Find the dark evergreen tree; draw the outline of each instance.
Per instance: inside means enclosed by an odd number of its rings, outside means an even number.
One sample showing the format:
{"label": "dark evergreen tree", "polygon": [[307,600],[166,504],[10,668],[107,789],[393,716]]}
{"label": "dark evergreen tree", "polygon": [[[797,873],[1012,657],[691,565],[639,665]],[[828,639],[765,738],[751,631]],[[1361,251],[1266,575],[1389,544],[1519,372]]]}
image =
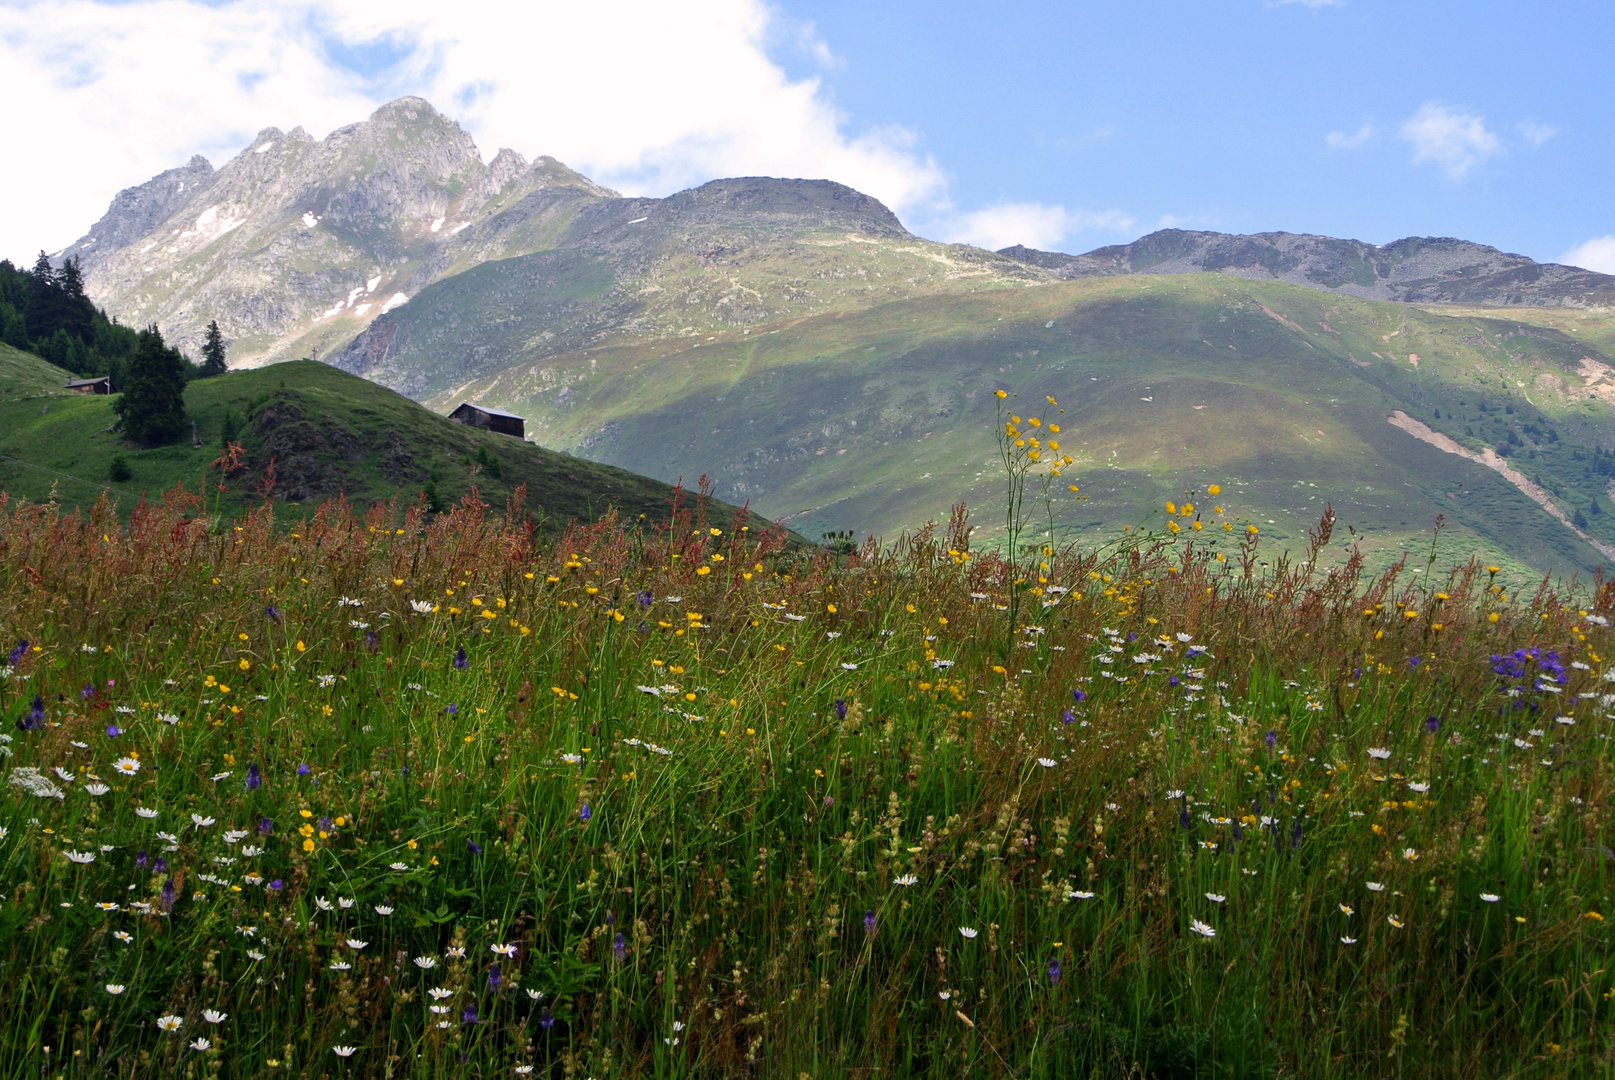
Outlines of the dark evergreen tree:
{"label": "dark evergreen tree", "polygon": [[224,374],[227,370],[226,349],[220,330],[215,319],[209,323],[206,329],[205,341],[202,350],[203,361],[200,372],[201,378]]}
{"label": "dark evergreen tree", "polygon": [[186,381],[185,362],[177,351],[166,346],[156,325],[139,333],[136,348],[123,373],[122,395],[116,407],[127,437],[142,445],[160,445],[175,441],[184,430],[184,390]]}
{"label": "dark evergreen tree", "polygon": [[58,286],[67,296],[78,299],[84,299],[85,295],[82,274],[78,258],[76,256],[67,260],[62,267],[56,274],[56,281]]}
{"label": "dark evergreen tree", "polygon": [[1585,515],[1581,509],[1577,508],[1574,513],[1572,520],[1573,525],[1580,529],[1588,529],[1589,523]]}

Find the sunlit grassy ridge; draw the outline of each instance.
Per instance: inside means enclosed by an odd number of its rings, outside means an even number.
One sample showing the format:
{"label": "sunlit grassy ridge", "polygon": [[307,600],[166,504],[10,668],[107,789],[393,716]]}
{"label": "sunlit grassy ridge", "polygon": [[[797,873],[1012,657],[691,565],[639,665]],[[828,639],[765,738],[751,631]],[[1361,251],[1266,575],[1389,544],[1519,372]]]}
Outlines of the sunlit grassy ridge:
{"label": "sunlit grassy ridge", "polygon": [[1612,596],[1505,595],[1484,566],[1375,578],[1264,559],[1260,536],[1187,526],[1233,519],[1199,496],[1171,511],[1184,532],[1089,553],[1066,549],[1017,566],[969,549],[965,520],[848,557],[786,555],[777,539],[689,515],[658,529],[578,528],[553,545],[470,504],[437,518],[329,508],[289,532],[264,512],[219,530],[182,498],[117,520],[0,504],[0,632],[12,656],[3,686],[8,782],[0,796],[0,1071],[6,1075],[589,1076],[1603,1076],[1610,1066],[1610,754],[1605,675]]}
{"label": "sunlit grassy ridge", "polygon": [[992,389],[1035,384],[1064,403],[1087,502],[1071,506],[1062,523],[1104,537],[1186,487],[1218,480],[1238,487],[1244,510],[1295,551],[1328,499],[1343,521],[1330,561],[1344,562],[1348,526],[1367,537],[1365,549],[1377,567],[1422,544],[1437,514],[1446,515],[1447,558],[1478,557],[1516,572],[1584,573],[1607,560],[1495,471],[1427,444],[1386,422],[1398,409],[1474,453],[1508,443],[1513,466],[1540,484],[1567,518],[1582,511],[1590,538],[1615,545],[1615,515],[1603,516],[1610,476],[1594,469],[1593,450],[1615,444],[1610,405],[1583,374],[1582,357],[1602,356],[1564,329],[1533,324],[1544,312],[1444,313],[1221,274],[1112,278],[914,298],[720,335],[713,340],[604,346],[536,359],[426,401],[445,411],[466,396],[523,412],[540,442],[664,478],[698,469],[717,478],[718,491],[814,536],[835,528],[886,536],[921,525],[940,505],[962,497],[976,506],[999,498],[990,442]]}
{"label": "sunlit grassy ridge", "polygon": [[[116,429],[115,396],[84,396],[61,389],[69,374],[31,355],[0,348],[0,489],[16,497],[88,508],[105,492],[118,498],[124,510],[177,484],[208,490],[210,508],[234,517],[262,498],[264,491],[313,507],[325,497],[341,494],[361,505],[398,496],[415,500],[428,486],[447,505],[476,490],[482,498],[501,506],[521,489],[527,510],[546,531],[557,532],[573,520],[597,521],[613,506],[628,519],[664,517],[674,494],[670,484],[446,420],[387,389],[319,363],[298,361],[193,382],[185,389],[186,409],[197,438],[151,449],[131,445]],[[221,445],[226,435],[242,449],[225,475],[221,473]],[[131,477],[112,482],[108,465],[117,453],[126,460]],[[768,524],[755,517],[752,528]]]}

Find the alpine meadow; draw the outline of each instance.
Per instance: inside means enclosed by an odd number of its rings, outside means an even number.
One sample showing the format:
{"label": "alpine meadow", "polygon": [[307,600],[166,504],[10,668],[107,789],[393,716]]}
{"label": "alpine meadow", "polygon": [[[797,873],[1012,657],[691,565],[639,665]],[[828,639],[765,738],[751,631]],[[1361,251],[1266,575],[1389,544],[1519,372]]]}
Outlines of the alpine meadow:
{"label": "alpine meadow", "polygon": [[[281,26],[272,4],[75,0],[113,28],[42,93],[80,102],[152,18],[218,53],[185,74],[216,92],[227,135],[196,106],[159,109],[195,147],[232,146],[124,189],[79,240],[0,273],[0,1078],[730,1080],[1609,1080],[1615,1069],[1615,354],[1615,280],[1596,237],[1551,263],[1445,235],[1367,242],[1299,232],[1204,232],[1175,212],[1086,211],[1026,201],[974,206],[906,125],[852,137],[820,92],[843,69],[812,23],[742,0],[747,46],[816,119],[848,172],[922,171],[933,187],[887,202],[836,180],[718,173],[797,161],[727,146],[722,108],[664,147],[627,144],[689,106],[674,87],[581,142],[563,125],[650,77],[546,23],[533,71],[563,70],[572,51],[603,57],[588,91],[522,101],[522,121],[571,159],[484,151],[415,90],[439,92],[490,138],[514,93],[479,55],[476,81],[448,86],[462,46],[339,0]],[[1313,139],[1332,176],[1394,151],[1446,185],[1395,209],[1440,223],[1576,133],[1569,121],[1493,120],[1431,101],[1395,130],[1368,120]],[[298,90],[375,110],[324,135],[256,125],[311,40]],[[1260,4],[1264,18],[1340,27],[1373,3]],[[1129,133],[1101,126],[1089,137],[1035,135],[1039,151],[1101,156]],[[53,11],[0,2],[0,55]],[[759,51],[778,36],[823,67],[800,81]],[[738,109],[746,68],[691,56],[681,77],[732,80]],[[631,4],[611,31],[654,73],[644,27]],[[1070,254],[1040,248],[1119,228],[1138,238]],[[1229,73],[1204,70],[1206,97],[1234,110]],[[230,68],[230,23],[263,71]],[[788,150],[808,137],[771,116],[767,139]],[[132,100],[126,142],[154,137]],[[1148,61],[1166,97],[1174,59]]]}

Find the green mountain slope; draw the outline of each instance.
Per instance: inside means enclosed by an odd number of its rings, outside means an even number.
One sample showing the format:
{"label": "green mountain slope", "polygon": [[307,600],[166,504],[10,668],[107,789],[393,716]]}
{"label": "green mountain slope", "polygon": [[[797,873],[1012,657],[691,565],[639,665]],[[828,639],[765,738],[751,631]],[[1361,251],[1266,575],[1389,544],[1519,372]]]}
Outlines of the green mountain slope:
{"label": "green mountain slope", "polygon": [[[440,409],[466,397],[527,414],[539,441],[664,478],[699,467],[717,477],[721,495],[741,499],[811,535],[840,527],[887,535],[937,516],[961,497],[979,509],[977,521],[990,538],[1001,485],[994,467],[994,388],[1008,387],[1034,403],[1051,394],[1066,408],[1064,449],[1078,460],[1073,476],[1090,500],[1063,506],[1062,527],[1109,536],[1190,487],[1220,482],[1230,510],[1251,518],[1280,547],[1298,548],[1327,500],[1341,518],[1337,542],[1361,535],[1379,559],[1408,548],[1428,549],[1431,525],[1444,514],[1443,557],[1473,553],[1514,567],[1572,573],[1606,562],[1598,543],[1615,552],[1615,523],[1598,448],[1615,442],[1615,419],[1586,363],[1607,362],[1574,336],[1518,319],[1441,314],[1408,306],[1220,275],[1112,278],[907,300],[691,342],[605,346],[534,360],[427,400]],[[1534,501],[1526,487],[1568,520],[1580,511],[1589,524],[1579,531]],[[1482,463],[1495,446],[1517,481]]]}
{"label": "green mountain slope", "polygon": [[33,396],[65,394],[64,383],[78,377],[37,356],[0,343],[0,402],[10,402]]}
{"label": "green mountain slope", "polygon": [[857,310],[918,295],[959,296],[1053,279],[1041,270],[980,249],[929,242],[909,234],[884,205],[852,189],[829,181],[742,178],[717,181],[662,199],[602,199],[580,204],[549,250],[486,263],[426,287],[406,305],[381,315],[330,362],[421,399],[497,373],[512,365],[599,344],[666,340],[693,343],[790,318]]}
{"label": "green mountain slope", "polygon": [[[500,508],[520,485],[526,484],[526,507],[554,530],[573,520],[595,520],[614,505],[624,516],[666,521],[672,490],[666,484],[611,466],[573,457],[502,435],[483,432],[440,417],[394,392],[318,363],[297,361],[190,383],[185,396],[200,442],[149,449],[130,448],[114,431],[113,397],[88,397],[60,390],[68,374],[26,354],[2,350],[0,364],[0,489],[16,497],[88,505],[108,489],[128,505],[182,482],[194,491],[204,484],[211,495],[220,472],[213,468],[227,424],[236,428],[245,454],[219,499],[226,514],[239,511],[267,481],[272,462],[277,497],[297,504],[340,494],[361,503],[398,496],[414,500],[429,482],[446,504],[475,489],[485,502]],[[134,476],[117,484],[108,480],[111,457],[122,453]],[[726,526],[737,510],[723,503],[709,511],[714,521]],[[768,524],[753,514],[751,528]]]}

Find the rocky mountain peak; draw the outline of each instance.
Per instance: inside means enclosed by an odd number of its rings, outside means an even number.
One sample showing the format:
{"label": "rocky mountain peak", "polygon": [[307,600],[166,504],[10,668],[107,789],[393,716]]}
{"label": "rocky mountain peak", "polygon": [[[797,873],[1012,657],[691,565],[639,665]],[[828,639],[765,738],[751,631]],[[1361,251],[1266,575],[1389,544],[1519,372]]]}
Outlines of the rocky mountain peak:
{"label": "rocky mountain peak", "polygon": [[1046,269],[1061,279],[1125,274],[1228,273],[1246,277],[1274,279],[1368,298],[1406,302],[1457,303],[1491,306],[1604,306],[1615,304],[1615,277],[1556,264],[1540,264],[1524,256],[1456,238],[1410,237],[1382,245],[1324,236],[1276,232],[1242,235],[1170,229],[1153,232],[1129,244],[1102,247],[1080,255],[1040,251],[1019,245],[999,251],[1004,256]]}
{"label": "rocky mountain peak", "polygon": [[[203,326],[217,318],[238,363],[284,358],[343,343],[382,311],[403,303],[434,279],[477,263],[527,251],[546,234],[541,222],[567,200],[615,196],[549,157],[530,163],[514,150],[503,149],[486,165],[470,133],[421,98],[404,97],[381,106],[366,120],[338,128],[319,141],[302,129],[263,128],[245,149],[215,172],[203,158],[121,193],[96,228],[61,254],[82,256],[90,295],[129,322],[157,321],[172,339],[194,346]],[[505,222],[508,228],[489,227],[490,219],[542,190],[558,193]]]}
{"label": "rocky mountain peak", "polygon": [[214,173],[211,163],[202,155],[194,155],[185,166],[167,170],[142,184],[124,189],[114,197],[107,211],[86,235],[58,254],[57,262],[76,257],[86,271],[92,270],[107,256],[139,239],[191,201]]}
{"label": "rocky mountain peak", "polygon": [[828,180],[775,178],[754,176],[716,180],[679,193],[661,201],[662,210],[683,220],[705,223],[727,218],[731,223],[761,226],[781,224],[840,230],[889,238],[908,238],[910,234],[891,210],[875,198],[843,184]]}

